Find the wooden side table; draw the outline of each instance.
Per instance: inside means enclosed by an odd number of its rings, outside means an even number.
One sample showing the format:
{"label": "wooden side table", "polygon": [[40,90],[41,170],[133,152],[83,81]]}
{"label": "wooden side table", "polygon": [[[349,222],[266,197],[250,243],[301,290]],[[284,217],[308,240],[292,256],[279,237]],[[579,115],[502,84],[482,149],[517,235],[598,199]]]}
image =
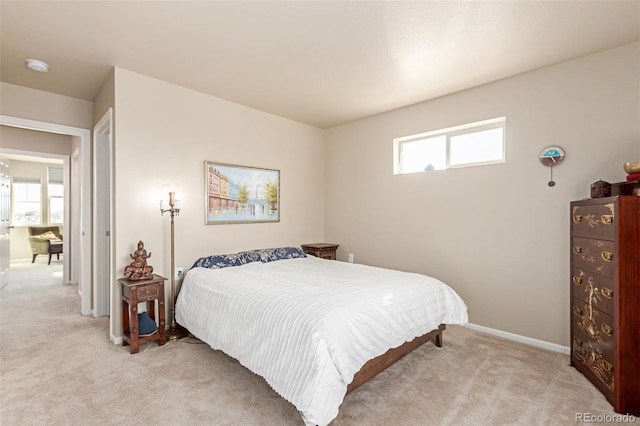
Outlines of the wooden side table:
{"label": "wooden side table", "polygon": [[[154,274],[152,279],[134,281],[130,281],[125,278],[118,279],[122,288],[122,309],[123,331],[123,346],[131,345],[131,354],[139,353],[139,345],[152,341],[157,341],[159,345],[163,345],[166,341],[165,310],[164,282],[166,278]],[[147,311],[150,317],[155,320],[156,303],[157,301],[158,321],[158,330],[150,335],[144,336],[139,336],[138,311],[138,303],[147,302]]]}
{"label": "wooden side table", "polygon": [[336,251],[339,246],[338,244],[322,243],[312,243],[310,244],[302,244],[301,247],[304,252],[313,256],[326,259],[336,260]]}

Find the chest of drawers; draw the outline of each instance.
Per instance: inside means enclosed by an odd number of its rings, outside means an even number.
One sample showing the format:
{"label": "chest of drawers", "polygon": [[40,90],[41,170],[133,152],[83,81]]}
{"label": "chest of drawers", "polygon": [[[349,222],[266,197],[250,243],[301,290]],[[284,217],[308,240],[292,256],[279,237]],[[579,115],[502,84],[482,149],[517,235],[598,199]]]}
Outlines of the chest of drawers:
{"label": "chest of drawers", "polygon": [[618,196],[571,202],[571,312],[571,364],[593,383],[605,396],[618,413],[640,415],[640,196]]}

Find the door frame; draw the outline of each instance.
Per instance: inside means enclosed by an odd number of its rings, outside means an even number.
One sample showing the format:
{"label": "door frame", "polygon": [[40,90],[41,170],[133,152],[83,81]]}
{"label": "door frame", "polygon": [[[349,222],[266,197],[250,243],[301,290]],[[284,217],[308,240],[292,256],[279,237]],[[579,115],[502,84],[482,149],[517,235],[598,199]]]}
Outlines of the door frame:
{"label": "door frame", "polygon": [[[63,177],[63,197],[65,202],[63,216],[63,224],[70,224],[70,214],[69,210],[70,198],[70,168],[69,155],[30,151],[16,149],[0,148],[0,152],[7,155],[15,155],[38,158],[62,161]],[[74,259],[74,255],[70,250],[70,238],[67,238],[62,241],[63,247],[63,284],[77,283],[77,278],[70,272],[70,266]],[[65,232],[65,235],[69,236],[69,232]],[[47,164],[48,168],[52,164]],[[56,162],[55,167],[59,166]]]}
{"label": "door frame", "polygon": [[[113,291],[113,259],[114,259],[112,234],[113,228],[113,137],[113,109],[111,107],[95,126],[93,130],[94,143],[93,168],[93,225],[93,315],[97,317],[111,315],[112,308],[110,307]],[[114,332],[110,329],[110,335],[113,341]]]}
{"label": "door frame", "polygon": [[[70,176],[80,175],[81,166],[80,163],[80,148],[76,148],[71,154],[70,163]],[[71,197],[69,201],[70,207],[69,205],[70,216],[73,218],[81,217],[80,197]],[[71,270],[70,271],[71,283],[78,284],[81,273],[81,270],[79,262],[73,262],[70,266]],[[71,239],[70,243],[72,247],[79,248],[81,245],[81,235],[74,229],[71,235]],[[75,178],[71,183],[71,190],[75,193],[79,193],[79,183]],[[76,256],[75,252],[71,249],[72,258]]]}
{"label": "door frame", "polygon": [[[80,220],[71,224],[74,230],[80,237],[80,246],[73,252],[78,254],[73,260],[79,263],[78,291],[81,297],[81,315],[91,315],[92,270],[91,251],[92,226],[91,207],[91,130],[52,123],[9,116],[0,115],[0,125],[80,137],[80,161],[81,175],[77,181],[79,185],[81,215]],[[68,207],[65,211],[65,221],[68,221]],[[69,268],[67,265],[66,271],[68,275]],[[65,196],[70,195],[65,191]],[[68,250],[65,246],[62,250]]]}
{"label": "door frame", "polygon": [[11,222],[10,215],[11,193],[10,170],[10,160],[6,159],[0,159],[0,289],[4,288],[10,281],[10,238]]}

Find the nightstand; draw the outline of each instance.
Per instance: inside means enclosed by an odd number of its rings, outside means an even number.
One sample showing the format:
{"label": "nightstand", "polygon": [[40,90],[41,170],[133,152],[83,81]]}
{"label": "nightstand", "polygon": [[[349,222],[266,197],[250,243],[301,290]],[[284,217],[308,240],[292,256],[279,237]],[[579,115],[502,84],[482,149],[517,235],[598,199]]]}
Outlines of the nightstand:
{"label": "nightstand", "polygon": [[[154,273],[153,278],[144,280],[130,281],[125,278],[118,279],[122,288],[122,310],[123,332],[123,346],[131,345],[131,354],[139,353],[139,345],[152,341],[157,341],[159,345],[163,345],[166,341],[165,311],[164,292],[164,283],[167,279]],[[143,336],[139,336],[138,311],[138,304],[142,302],[147,302],[147,311],[150,317],[155,321],[156,304],[157,302],[158,322],[158,330],[149,335]]]}
{"label": "nightstand", "polygon": [[336,251],[339,246],[338,244],[322,243],[313,243],[311,244],[302,244],[301,247],[304,252],[313,256],[326,259],[336,260]]}

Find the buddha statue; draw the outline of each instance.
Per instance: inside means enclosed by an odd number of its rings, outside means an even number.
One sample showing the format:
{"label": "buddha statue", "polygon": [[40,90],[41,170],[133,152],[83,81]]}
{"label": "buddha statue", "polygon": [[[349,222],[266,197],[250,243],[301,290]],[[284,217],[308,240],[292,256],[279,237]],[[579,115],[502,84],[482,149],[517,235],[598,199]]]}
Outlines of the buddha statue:
{"label": "buddha statue", "polygon": [[140,240],[137,245],[137,250],[133,252],[130,256],[133,260],[131,264],[125,267],[124,272],[124,277],[131,281],[149,279],[153,278],[153,267],[147,264],[147,259],[151,257],[151,253],[146,251],[144,248],[144,243]]}

